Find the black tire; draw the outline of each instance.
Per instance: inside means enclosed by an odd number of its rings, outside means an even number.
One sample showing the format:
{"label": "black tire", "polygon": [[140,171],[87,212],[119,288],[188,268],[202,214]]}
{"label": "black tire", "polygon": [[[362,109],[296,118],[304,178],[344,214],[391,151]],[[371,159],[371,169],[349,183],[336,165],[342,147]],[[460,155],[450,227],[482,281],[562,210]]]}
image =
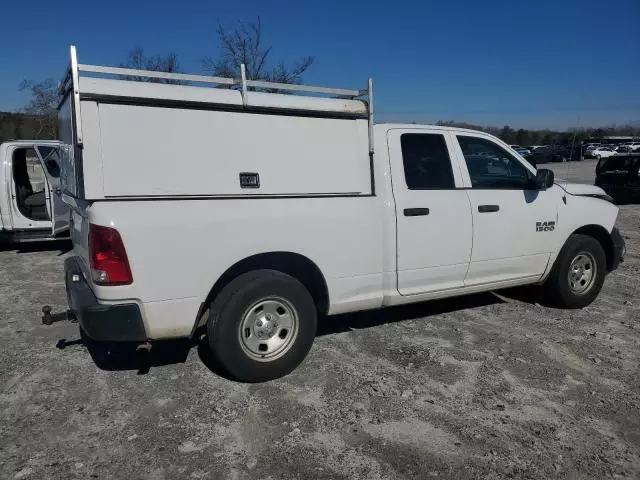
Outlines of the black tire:
{"label": "black tire", "polygon": [[[570,236],[561,250],[546,283],[546,289],[554,306],[572,309],[582,308],[592,303],[599,293],[603,284],[607,268],[605,252],[601,244],[592,237],[579,234],[575,234]],[[584,292],[578,293],[570,286],[569,273],[572,263],[579,255],[585,253],[590,255],[595,266],[595,275],[592,274],[593,279],[589,286]]]}
{"label": "black tire", "polygon": [[[210,317],[207,326],[207,336],[213,355],[219,364],[231,377],[244,382],[261,382],[281,377],[289,373],[301,363],[308,353],[315,338],[317,325],[317,309],[311,294],[296,278],[275,270],[256,270],[239,276],[228,284],[212,303]],[[284,352],[270,360],[263,358],[258,360],[259,355],[249,352],[241,336],[244,331],[242,324],[251,307],[274,298],[286,301],[297,318],[297,326],[286,333],[293,336]],[[251,336],[255,333],[252,329]]]}

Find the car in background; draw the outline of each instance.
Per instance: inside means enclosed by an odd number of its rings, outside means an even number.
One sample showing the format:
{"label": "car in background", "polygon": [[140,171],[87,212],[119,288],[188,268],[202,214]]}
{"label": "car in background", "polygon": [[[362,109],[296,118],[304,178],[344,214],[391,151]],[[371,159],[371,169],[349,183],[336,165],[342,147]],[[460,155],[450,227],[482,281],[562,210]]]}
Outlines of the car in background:
{"label": "car in background", "polygon": [[614,151],[619,154],[622,153],[629,153],[632,151],[631,147],[627,144],[622,144],[615,147]]}
{"label": "car in background", "polygon": [[582,158],[582,153],[580,147],[560,144],[559,145],[549,146],[550,145],[541,146],[532,151],[530,155],[525,157],[532,164],[537,165],[542,163],[555,162],[580,161]]}
{"label": "car in background", "polygon": [[640,200],[640,152],[638,153],[622,154],[601,158],[596,165],[596,179],[595,184],[602,189],[618,203],[625,203]]}
{"label": "car in background", "polygon": [[562,144],[554,146],[554,156],[552,161],[557,162],[577,161],[581,161],[583,157],[581,149],[579,145]]}
{"label": "car in background", "polygon": [[598,146],[600,147],[595,148],[591,153],[592,156],[597,159],[605,158],[616,155],[616,153],[613,149],[612,147],[602,146]]}
{"label": "car in background", "polygon": [[525,157],[533,152],[530,150],[524,147],[518,147],[513,149],[522,156]]}
{"label": "car in background", "polygon": [[631,142],[627,143],[621,144],[616,147],[616,152],[621,153],[631,153],[633,152],[640,151],[640,142]]}
{"label": "car in background", "polygon": [[593,143],[588,143],[590,144],[585,144],[582,146],[583,150],[583,154],[584,158],[592,158],[593,156],[592,151],[601,146],[601,144]]}
{"label": "car in background", "polygon": [[552,161],[552,146],[540,146],[534,149],[530,155],[525,158],[535,166],[536,165],[546,163]]}
{"label": "car in background", "polygon": [[17,140],[0,143],[0,244],[7,242],[15,243],[53,241],[69,238],[69,206],[64,202],[60,193],[60,186],[62,173],[61,168],[63,157],[62,143],[54,140]]}

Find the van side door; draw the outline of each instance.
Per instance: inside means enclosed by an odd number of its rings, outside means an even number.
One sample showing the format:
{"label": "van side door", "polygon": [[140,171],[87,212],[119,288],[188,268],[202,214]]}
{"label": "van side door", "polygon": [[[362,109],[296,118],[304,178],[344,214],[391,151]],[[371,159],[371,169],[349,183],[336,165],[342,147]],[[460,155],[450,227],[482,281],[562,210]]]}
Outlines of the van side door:
{"label": "van side door", "polygon": [[555,185],[547,190],[539,190],[535,183],[535,170],[487,135],[456,131],[455,136],[457,149],[473,216],[473,249],[468,273],[465,280],[467,286],[522,279],[533,280],[543,274],[555,245],[557,233],[555,226],[558,219],[558,204],[561,200],[559,189]]}
{"label": "van side door", "polygon": [[392,182],[396,213],[397,287],[400,295],[411,295],[462,287],[470,259],[472,243],[472,217],[468,196],[462,188],[462,175],[457,163],[452,164],[451,146],[453,141],[448,131],[436,129],[411,129],[399,128],[389,130],[387,134]]}
{"label": "van side door", "polygon": [[61,162],[59,149],[55,146],[47,145],[36,145],[35,149],[43,166],[47,181],[49,205],[52,227],[52,235],[57,235],[69,229],[69,208],[63,201],[61,195],[60,181],[61,167],[60,169]]}

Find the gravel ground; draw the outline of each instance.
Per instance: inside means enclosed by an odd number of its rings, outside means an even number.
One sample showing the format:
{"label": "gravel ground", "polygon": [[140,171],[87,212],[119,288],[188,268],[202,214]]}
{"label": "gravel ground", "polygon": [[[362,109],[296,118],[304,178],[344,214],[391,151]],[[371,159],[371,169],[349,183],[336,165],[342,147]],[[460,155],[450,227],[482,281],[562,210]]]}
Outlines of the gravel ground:
{"label": "gravel ground", "polygon": [[[481,295],[327,319],[306,362],[285,379],[253,385],[234,383],[216,373],[204,348],[179,342],[159,344],[147,355],[86,349],[74,324],[40,325],[40,306],[50,303],[57,312],[66,307],[62,273],[63,251],[42,247],[0,250],[0,300],[0,479],[135,478],[139,479],[266,478],[390,478],[640,478],[640,205],[623,206],[618,223],[629,245],[625,263],[606,280],[602,293],[590,307],[577,311],[554,310],[527,302],[520,291]],[[551,166],[560,177],[592,181],[594,162]]]}

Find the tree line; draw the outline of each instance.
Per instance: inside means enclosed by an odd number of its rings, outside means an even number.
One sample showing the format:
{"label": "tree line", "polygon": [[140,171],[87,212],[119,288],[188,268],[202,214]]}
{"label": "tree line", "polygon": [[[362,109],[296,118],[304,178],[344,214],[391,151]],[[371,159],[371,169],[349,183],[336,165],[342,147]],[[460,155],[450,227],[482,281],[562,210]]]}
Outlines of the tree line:
{"label": "tree line", "polygon": [[595,128],[577,128],[564,131],[560,131],[548,129],[537,130],[521,129],[515,129],[509,126],[499,127],[474,125],[462,122],[448,121],[440,121],[436,124],[443,126],[450,126],[483,131],[490,134],[498,137],[506,143],[512,145],[528,146],[535,145],[572,144],[578,145],[590,139],[601,139],[607,136],[635,136],[640,138],[640,127],[632,125],[614,125]]}

